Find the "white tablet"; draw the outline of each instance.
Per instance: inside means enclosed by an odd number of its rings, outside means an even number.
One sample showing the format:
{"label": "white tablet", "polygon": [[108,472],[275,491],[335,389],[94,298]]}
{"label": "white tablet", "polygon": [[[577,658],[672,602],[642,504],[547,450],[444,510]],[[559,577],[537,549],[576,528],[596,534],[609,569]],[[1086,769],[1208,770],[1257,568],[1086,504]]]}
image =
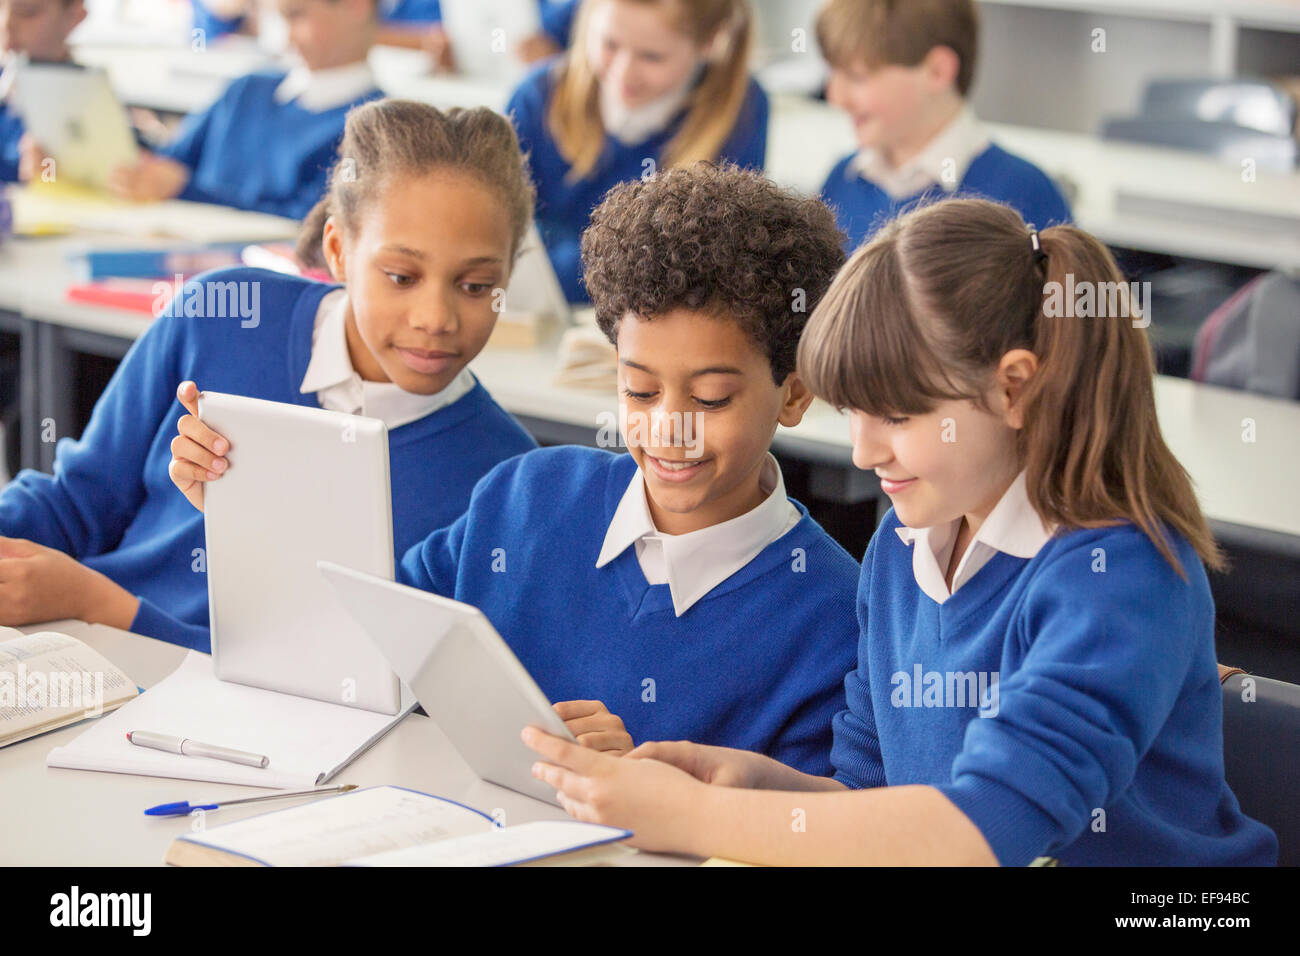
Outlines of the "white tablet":
{"label": "white tablet", "polygon": [[116,167],[134,163],[139,152],[126,112],[116,97],[103,70],[63,63],[23,62],[18,64],[10,95],[13,104],[33,138],[54,161],[53,171],[56,181],[70,181],[102,189],[106,188],[109,176]]}
{"label": "white tablet", "polygon": [[315,566],[318,560],[340,561],[391,580],[394,566],[387,431],[382,421],[353,415],[208,391],[199,396],[199,418],[230,441],[228,472],[205,487],[206,560],[214,669],[221,679],[393,715],[402,707],[400,682],[386,660],[342,606]]}
{"label": "white tablet", "polygon": [[506,293],[505,308],[507,312],[529,313],[555,318],[563,327],[572,324],[572,310],[557,276],[535,222],[527,232],[513,267]]}
{"label": "white tablet", "polygon": [[543,693],[483,613],[472,606],[322,560],[319,565],[324,580],[328,580],[346,609],[364,628],[418,701],[480,778],[558,806],[555,789],[531,776],[531,765],[539,758],[519,739],[523,727],[533,725],[568,740],[574,739]]}
{"label": "white tablet", "polygon": [[441,0],[441,23],[450,43],[459,72],[472,76],[489,77],[509,83],[521,76],[527,69],[514,53],[521,42],[541,30],[539,3],[534,0]]}

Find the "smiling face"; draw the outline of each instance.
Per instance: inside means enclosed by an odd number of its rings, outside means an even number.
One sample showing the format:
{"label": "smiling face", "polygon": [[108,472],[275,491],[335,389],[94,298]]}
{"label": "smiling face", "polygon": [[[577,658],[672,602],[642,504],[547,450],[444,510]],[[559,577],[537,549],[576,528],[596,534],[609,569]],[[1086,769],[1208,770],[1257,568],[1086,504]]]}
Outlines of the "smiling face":
{"label": "smiling face", "polygon": [[21,52],[36,60],[59,61],[68,58],[67,36],[87,16],[84,4],[79,0],[0,0],[0,36],[3,40],[3,52]]}
{"label": "smiling face", "polygon": [[648,505],[657,528],[668,534],[683,534],[739,517],[764,500],[758,479],[777,424],[797,425],[812,398],[793,373],[782,386],[774,384],[770,361],[734,321],[684,309],[675,309],[648,321],[629,315],[619,323],[617,339],[621,429],[630,451],[645,478]]}
{"label": "smiling face", "polygon": [[918,151],[957,113],[963,102],[953,85],[959,63],[954,53],[946,47],[936,47],[916,66],[884,65],[869,67],[860,60],[832,66],[826,94],[828,102],[846,112],[852,123],[860,147],[882,150],[889,156],[900,153],[899,163]]}
{"label": "smiling face", "polygon": [[671,3],[645,3],[626,0],[606,0],[592,10],[589,27],[588,56],[593,71],[601,84],[616,90],[625,108],[634,108],[651,102],[683,84],[701,62],[705,51],[679,28],[670,14],[675,12]]}
{"label": "smiling face", "polygon": [[348,295],[347,339],[354,367],[364,380],[395,383],[408,392],[430,395],[442,390],[480,352],[495,326],[494,291],[508,282],[513,233],[507,211],[494,194],[473,176],[454,170],[439,170],[426,174],[395,179],[359,211],[356,229],[345,231],[332,217],[326,224],[322,250],[336,280],[346,283]]}
{"label": "smiling face", "polygon": [[999,396],[995,391],[989,397],[993,411],[985,411],[969,400],[943,401],[926,414],[892,418],[878,417],[854,410],[849,413],[854,463],[858,468],[875,471],[901,522],[912,529],[946,524],[965,515],[976,530],[1017,475],[1016,414],[998,406]]}

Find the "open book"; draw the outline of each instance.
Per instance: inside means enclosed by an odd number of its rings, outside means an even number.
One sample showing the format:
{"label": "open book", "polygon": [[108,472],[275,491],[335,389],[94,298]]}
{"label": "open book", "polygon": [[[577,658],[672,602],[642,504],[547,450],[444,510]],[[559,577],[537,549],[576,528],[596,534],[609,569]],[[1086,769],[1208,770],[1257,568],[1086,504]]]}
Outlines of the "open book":
{"label": "open book", "polygon": [[[605,847],[617,853],[627,850],[608,846],[633,835],[626,830],[568,820],[536,822],[498,828],[492,817],[453,801],[393,785],[364,789],[181,836],[170,845],[164,862],[179,866],[493,866],[517,864]],[[597,858],[587,854],[582,860],[594,863]],[[577,862],[578,855],[565,858]]]}
{"label": "open book", "polygon": [[26,635],[15,629],[0,626],[0,747],[113,710],[138,695],[137,686],[123,672],[82,641],[57,632],[42,632]]}

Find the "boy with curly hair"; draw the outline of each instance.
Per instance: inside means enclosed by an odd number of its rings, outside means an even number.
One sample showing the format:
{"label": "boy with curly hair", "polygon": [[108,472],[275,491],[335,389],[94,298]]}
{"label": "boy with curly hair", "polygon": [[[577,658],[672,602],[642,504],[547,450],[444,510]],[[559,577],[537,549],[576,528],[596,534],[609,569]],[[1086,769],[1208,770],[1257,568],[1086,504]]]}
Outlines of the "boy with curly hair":
{"label": "boy with curly hair", "polygon": [[758,750],[811,772],[828,772],[832,717],[844,707],[843,678],[854,666],[856,623],[853,605],[860,566],[785,491],[781,471],[769,449],[777,424],[797,425],[812,399],[794,371],[799,334],[844,258],[832,213],[818,200],[797,198],[751,171],[700,164],[614,187],[596,210],[582,240],[582,257],[599,324],[617,348],[620,431],[630,453],[572,446],[539,449],[503,462],[478,482],[465,516],[406,552],[397,579],[483,609],[582,744],[623,754],[641,740],[680,739]]}

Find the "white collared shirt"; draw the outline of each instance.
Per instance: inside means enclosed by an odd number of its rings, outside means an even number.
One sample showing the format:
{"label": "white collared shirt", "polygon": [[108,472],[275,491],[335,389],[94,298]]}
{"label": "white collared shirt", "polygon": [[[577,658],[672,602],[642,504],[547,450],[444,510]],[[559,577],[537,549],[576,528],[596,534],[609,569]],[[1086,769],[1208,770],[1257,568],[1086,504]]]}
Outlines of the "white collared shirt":
{"label": "white collared shirt", "polygon": [[1026,559],[1034,557],[1051,537],[1052,530],[1045,525],[1029,501],[1026,490],[1025,473],[1021,472],[1003,495],[977,531],[955,570],[951,593],[946,585],[946,573],[962,518],[956,519],[949,524],[917,529],[902,526],[895,531],[904,544],[913,546],[913,572],[918,585],[924,593],[940,605],[970,579],[998,552]]}
{"label": "white collared shirt", "polygon": [[351,64],[312,71],[302,64],[294,65],[275,90],[274,98],[277,103],[284,104],[296,100],[303,109],[319,113],[345,105],[378,88],[368,61],[362,60]]}
{"label": "white collared shirt", "polygon": [[873,148],[862,148],[849,164],[850,172],[872,182],[895,200],[908,198],[938,183],[949,194],[958,188],[973,160],[987,149],[991,142],[986,130],[969,105],[965,105],[948,125],[941,130],[920,152],[896,168],[890,165],[881,151]]}
{"label": "white collared shirt", "polygon": [[363,381],[355,370],[349,355],[346,336],[346,316],[347,294],[342,288],[326,293],[318,308],[313,331],[311,356],[299,393],[315,392],[321,408],[381,419],[390,430],[424,417],[464,396],[475,386],[475,378],[464,368],[442,391],[429,395],[407,392],[395,384]]}
{"label": "white collared shirt", "polygon": [[768,452],[760,474],[760,488],[768,494],[762,503],[744,514],[724,522],[681,535],[671,535],[658,531],[649,512],[644,476],[638,468],[617,507],[606,534],[596,567],[603,567],[624,552],[628,546],[635,545],[638,561],[649,585],[668,584],[676,616],[680,617],[693,605],[799,523],[802,515],[786,496],[782,472],[775,458]]}

